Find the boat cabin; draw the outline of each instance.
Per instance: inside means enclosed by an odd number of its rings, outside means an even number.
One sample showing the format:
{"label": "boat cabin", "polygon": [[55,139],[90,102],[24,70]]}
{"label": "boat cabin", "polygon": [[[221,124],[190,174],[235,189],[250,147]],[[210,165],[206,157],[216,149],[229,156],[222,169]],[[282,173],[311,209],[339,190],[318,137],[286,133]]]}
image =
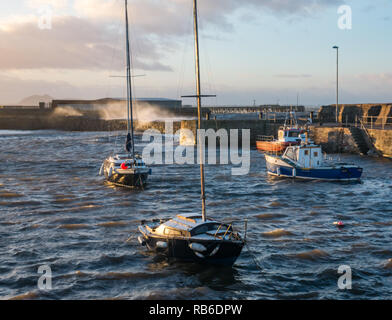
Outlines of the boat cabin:
{"label": "boat cabin", "polygon": [[214,236],[218,234],[220,230],[229,234],[233,231],[231,226],[225,226],[215,221],[203,221],[201,215],[189,214],[181,214],[183,215],[178,215],[174,218],[165,222],[154,229],[150,229],[149,231],[156,235],[160,236],[169,237],[192,237],[201,235],[206,234],[210,236]]}
{"label": "boat cabin", "polygon": [[113,157],[112,163],[113,162],[114,163],[114,167],[117,168],[129,167],[132,168],[144,168],[147,166],[146,165],[143,160],[140,156],[136,155],[135,158],[130,158],[129,155],[123,154],[118,154]]}
{"label": "boat cabin", "polygon": [[292,128],[282,127],[284,128],[280,128],[278,132],[278,141],[283,142],[290,142],[294,143],[302,141],[301,140],[299,137],[299,136],[303,131],[303,130],[296,128]]}
{"label": "boat cabin", "polygon": [[322,166],[323,162],[323,158],[322,151],[321,147],[313,144],[307,144],[309,145],[293,146],[289,146],[286,150],[282,157],[283,158],[295,163],[298,166],[302,168],[316,168]]}

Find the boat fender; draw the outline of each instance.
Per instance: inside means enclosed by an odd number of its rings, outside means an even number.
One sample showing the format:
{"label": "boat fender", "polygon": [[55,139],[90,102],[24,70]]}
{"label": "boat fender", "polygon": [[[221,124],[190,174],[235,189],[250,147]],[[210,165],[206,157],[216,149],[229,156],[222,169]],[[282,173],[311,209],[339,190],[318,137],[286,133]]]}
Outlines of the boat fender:
{"label": "boat fender", "polygon": [[205,257],[204,255],[198,252],[194,252],[196,256],[197,256],[202,259],[206,258]]}
{"label": "boat fender", "polygon": [[108,178],[112,178],[111,177],[113,174],[113,168],[111,167],[108,172]]}
{"label": "boat fender", "polygon": [[158,241],[156,244],[156,247],[160,249],[166,249],[168,246],[167,242],[162,241]]}
{"label": "boat fender", "polygon": [[141,245],[144,246],[146,245],[146,242],[142,236],[138,236],[138,240]]}
{"label": "boat fender", "polygon": [[189,245],[189,246],[193,251],[201,253],[207,251],[207,249],[204,245],[197,243],[192,243],[190,244]]}
{"label": "boat fender", "polygon": [[218,245],[210,254],[210,256],[214,256],[219,250],[220,249],[220,245]]}
{"label": "boat fender", "polygon": [[102,163],[102,164],[99,171],[99,175],[100,177],[103,173],[104,163]]}
{"label": "boat fender", "polygon": [[293,168],[292,171],[292,175],[295,179],[296,175],[296,168]]}
{"label": "boat fender", "polygon": [[280,168],[278,166],[277,171],[277,175],[280,176],[281,174]]}

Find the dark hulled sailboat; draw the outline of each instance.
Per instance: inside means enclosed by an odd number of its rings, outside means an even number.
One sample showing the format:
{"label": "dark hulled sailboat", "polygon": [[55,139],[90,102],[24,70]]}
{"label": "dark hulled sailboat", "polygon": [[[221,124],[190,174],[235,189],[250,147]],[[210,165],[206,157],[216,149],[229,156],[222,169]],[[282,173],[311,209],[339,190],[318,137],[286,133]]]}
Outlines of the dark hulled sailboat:
{"label": "dark hulled sailboat", "polygon": [[[201,135],[199,135],[198,145],[200,149],[200,167],[202,210],[201,214],[179,214],[174,218],[162,223],[146,225],[145,223],[138,227],[141,234],[138,238],[140,244],[157,253],[165,255],[168,257],[189,261],[230,266],[234,263],[240,254],[245,243],[245,241],[238,232],[234,230],[233,225],[207,219],[206,212],[204,177],[203,150],[203,145],[201,142]],[[201,98],[206,96],[201,96],[200,79],[199,50],[198,31],[197,0],[194,0],[194,26],[196,59],[197,95],[192,97],[197,97],[198,115],[198,129],[202,129]]]}
{"label": "dark hulled sailboat", "polygon": [[135,152],[133,114],[133,107],[131,77],[130,47],[129,40],[128,7],[127,0],[125,0],[125,12],[126,34],[126,40],[127,82],[127,134],[125,148],[125,152],[123,153],[108,157],[103,163],[100,170],[100,175],[104,174],[107,181],[116,185],[126,187],[131,187],[142,188],[146,185],[148,177],[151,173],[151,169],[146,166],[141,156]]}

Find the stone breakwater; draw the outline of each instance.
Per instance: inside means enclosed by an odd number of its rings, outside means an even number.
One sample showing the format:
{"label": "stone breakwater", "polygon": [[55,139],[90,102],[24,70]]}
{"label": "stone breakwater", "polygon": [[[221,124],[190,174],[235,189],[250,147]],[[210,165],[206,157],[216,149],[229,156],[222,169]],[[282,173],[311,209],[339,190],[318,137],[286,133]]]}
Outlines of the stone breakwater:
{"label": "stone breakwater", "polygon": [[[360,118],[364,119],[366,123],[372,122],[376,125],[392,125],[392,103],[386,103],[382,104],[343,104],[339,105],[338,110],[338,119],[340,123],[356,123]],[[318,121],[323,123],[334,122],[336,121],[336,105],[330,105],[326,106],[322,106],[318,113]]]}
{"label": "stone breakwater", "polygon": [[[324,152],[331,153],[344,153],[357,154],[362,153],[358,144],[353,135],[351,128],[337,127],[310,126],[310,137],[316,144],[320,144],[322,147]],[[372,129],[367,129],[369,135],[367,139],[370,151],[388,158],[392,158],[392,130]],[[363,135],[366,135],[365,131]]]}
{"label": "stone breakwater", "polygon": [[[56,114],[51,109],[31,110],[12,110],[0,109],[0,130],[51,130],[74,131],[122,131],[127,129],[127,120],[101,120],[98,115],[93,113],[68,116]],[[326,153],[339,153],[366,154],[362,150],[351,129],[347,127],[333,127],[316,125],[310,127],[310,136],[316,143],[321,145]],[[238,141],[241,146],[243,129],[249,129],[250,137],[250,146],[254,147],[258,135],[277,136],[277,132],[282,123],[265,120],[203,120],[203,126],[206,130],[211,129],[216,132],[224,128],[230,137],[230,130],[238,130]],[[181,131],[180,141],[189,144],[188,137],[183,132],[191,132],[196,138],[197,120],[178,120],[172,121],[173,125],[169,132],[164,120],[151,122],[135,121],[135,129],[141,133],[149,129],[155,129],[162,133],[177,133],[181,129],[187,129]],[[365,143],[369,149],[380,155],[392,158],[392,130],[376,128],[370,128],[363,132]],[[384,115],[388,112],[385,108],[380,114]],[[369,115],[371,107],[366,114]],[[220,142],[218,137],[216,142]]]}

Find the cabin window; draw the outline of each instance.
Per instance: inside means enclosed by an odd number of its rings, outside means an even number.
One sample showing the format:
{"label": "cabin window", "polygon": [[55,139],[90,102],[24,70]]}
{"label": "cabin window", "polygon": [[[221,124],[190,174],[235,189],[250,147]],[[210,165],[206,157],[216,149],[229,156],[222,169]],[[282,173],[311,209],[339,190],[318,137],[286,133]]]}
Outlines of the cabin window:
{"label": "cabin window", "polygon": [[213,231],[216,232],[219,228],[220,225],[211,223],[210,224],[206,224],[196,227],[191,231],[191,235],[194,236],[198,235],[203,234],[209,231]]}
{"label": "cabin window", "polygon": [[165,228],[164,234],[166,235],[173,236],[183,236],[182,232],[181,231],[169,228]]}
{"label": "cabin window", "polygon": [[292,148],[288,148],[286,153],[286,157],[292,160],[297,161],[297,159],[296,154]]}
{"label": "cabin window", "polygon": [[314,156],[317,157],[318,157],[318,152],[314,152]]}
{"label": "cabin window", "polygon": [[192,231],[192,234],[193,236],[206,233],[209,229],[208,230],[208,225],[204,225],[200,226],[196,228]]}
{"label": "cabin window", "polygon": [[309,155],[309,150],[305,150],[304,153],[305,155]]}
{"label": "cabin window", "polygon": [[291,131],[290,133],[289,131],[289,137],[298,137],[299,133],[300,132],[294,131],[296,132]]}

